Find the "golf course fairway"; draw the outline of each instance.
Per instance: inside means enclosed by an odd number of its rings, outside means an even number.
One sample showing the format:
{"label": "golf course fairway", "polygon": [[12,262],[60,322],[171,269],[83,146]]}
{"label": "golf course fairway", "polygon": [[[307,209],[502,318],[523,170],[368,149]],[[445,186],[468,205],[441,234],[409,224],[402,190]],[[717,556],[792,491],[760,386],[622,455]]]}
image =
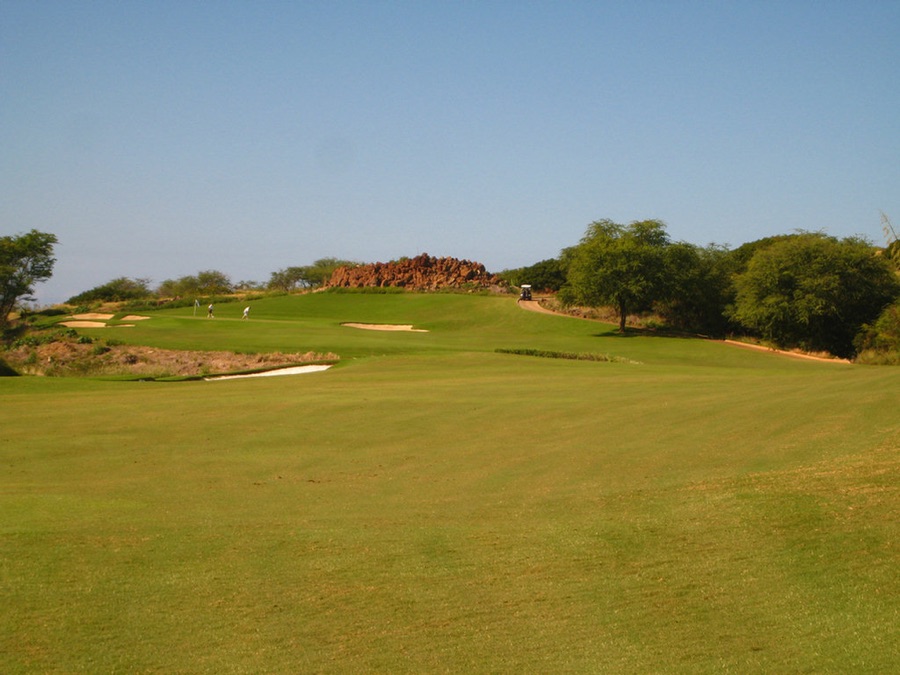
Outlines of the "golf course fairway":
{"label": "golf course fairway", "polygon": [[[242,303],[217,303],[215,320],[192,316],[191,308],[154,311],[128,329],[77,328],[80,335],[169,349],[336,353],[341,359],[329,369],[295,376],[170,382],[101,378],[4,377],[0,379],[0,658],[4,673],[301,673],[305,672],[666,673],[888,673],[900,664],[900,370],[804,360],[701,339],[618,333],[608,324],[523,311],[509,295],[319,293],[257,300],[249,321],[241,321]],[[409,330],[361,330],[348,323],[405,326]]]}

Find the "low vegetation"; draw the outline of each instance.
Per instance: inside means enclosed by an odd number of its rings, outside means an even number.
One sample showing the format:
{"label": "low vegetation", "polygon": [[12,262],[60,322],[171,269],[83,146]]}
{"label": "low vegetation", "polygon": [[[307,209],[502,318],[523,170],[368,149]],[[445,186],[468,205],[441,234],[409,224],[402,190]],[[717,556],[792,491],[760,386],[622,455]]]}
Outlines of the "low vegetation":
{"label": "low vegetation", "polygon": [[501,349],[494,350],[498,353],[502,353],[547,358],[563,359],[600,362],[631,362],[626,359],[605,354],[565,352],[537,349]]}

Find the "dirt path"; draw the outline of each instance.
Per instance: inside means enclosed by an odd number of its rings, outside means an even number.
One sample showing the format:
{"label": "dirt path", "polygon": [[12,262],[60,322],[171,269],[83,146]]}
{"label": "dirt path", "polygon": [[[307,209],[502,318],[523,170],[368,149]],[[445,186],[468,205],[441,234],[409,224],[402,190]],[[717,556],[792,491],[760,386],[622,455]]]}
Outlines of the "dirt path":
{"label": "dirt path", "polygon": [[[731,340],[716,340],[725,344],[754,350],[763,351],[795,358],[822,362],[835,363],[847,365],[852,363],[851,361],[844,359],[823,357],[807,354],[771,348],[762,345],[758,345]],[[528,301],[524,300],[517,300],[519,306],[527,310],[541,313],[552,314],[571,317],[571,315],[554,311],[540,305],[539,301],[535,300]]]}
{"label": "dirt path", "polygon": [[541,313],[562,315],[564,316],[568,316],[543,307],[537,300],[518,300],[519,306],[527,310]]}

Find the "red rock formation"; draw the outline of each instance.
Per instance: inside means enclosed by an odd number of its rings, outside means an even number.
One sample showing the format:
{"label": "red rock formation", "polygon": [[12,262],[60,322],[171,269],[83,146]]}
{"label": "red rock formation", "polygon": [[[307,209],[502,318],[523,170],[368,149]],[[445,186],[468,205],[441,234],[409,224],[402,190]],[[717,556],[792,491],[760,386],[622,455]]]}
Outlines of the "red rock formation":
{"label": "red rock formation", "polygon": [[416,257],[388,263],[376,263],[336,269],[326,287],[401,287],[413,290],[434,290],[446,288],[486,288],[501,285],[499,278],[487,272],[483,264],[452,258],[436,258],[424,253]]}

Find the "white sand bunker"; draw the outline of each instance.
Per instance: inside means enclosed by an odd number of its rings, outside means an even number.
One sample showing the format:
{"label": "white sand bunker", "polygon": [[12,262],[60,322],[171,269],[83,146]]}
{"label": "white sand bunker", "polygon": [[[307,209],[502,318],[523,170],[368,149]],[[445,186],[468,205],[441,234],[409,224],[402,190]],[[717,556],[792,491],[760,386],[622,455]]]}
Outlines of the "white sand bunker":
{"label": "white sand bunker", "polygon": [[257,373],[209,377],[203,379],[206,381],[211,381],[266,377],[302,374],[316,372],[320,372],[329,369],[331,365],[307,365],[303,366],[298,366],[283,368]]}
{"label": "white sand bunker", "polygon": [[72,315],[72,318],[78,320],[99,320],[106,321],[112,319],[114,316],[114,314],[99,313],[84,313],[80,314]]}
{"label": "white sand bunker", "polygon": [[367,330],[388,331],[422,332],[429,332],[427,329],[416,329],[411,325],[383,324],[369,324],[348,322],[340,324],[343,326]]}
{"label": "white sand bunker", "polygon": [[[114,314],[96,313],[84,313],[71,316],[73,320],[69,321],[61,322],[60,325],[71,328],[101,328],[110,327],[105,323],[114,317]],[[136,315],[127,315],[121,320],[126,321],[139,321],[148,319],[151,317]],[[117,324],[111,327],[134,327],[134,324]]]}
{"label": "white sand bunker", "polygon": [[106,327],[106,323],[101,321],[79,320],[71,321],[60,322],[62,326],[73,328],[102,328]]}

